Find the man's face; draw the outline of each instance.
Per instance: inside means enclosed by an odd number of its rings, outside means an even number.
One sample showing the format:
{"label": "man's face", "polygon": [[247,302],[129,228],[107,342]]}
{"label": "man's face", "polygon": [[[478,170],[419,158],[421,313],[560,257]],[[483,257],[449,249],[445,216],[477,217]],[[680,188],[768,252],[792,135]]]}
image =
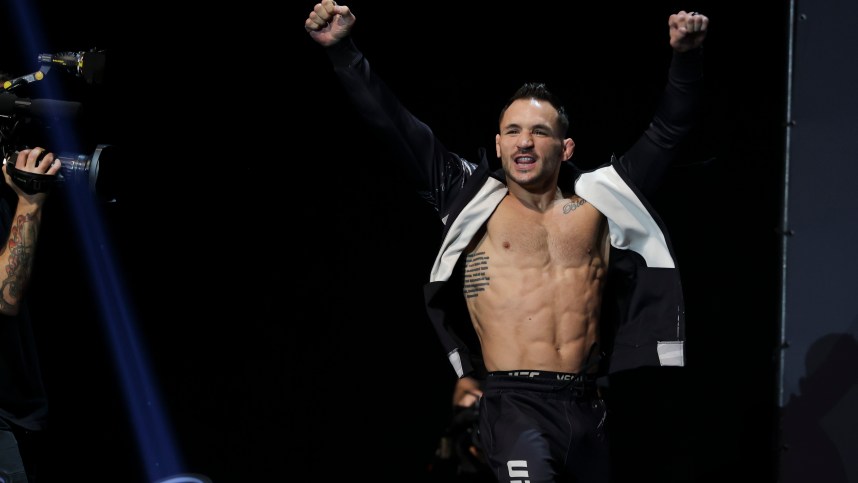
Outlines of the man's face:
{"label": "man's face", "polygon": [[496,137],[496,152],[502,163],[508,182],[516,183],[526,189],[536,191],[549,188],[553,190],[560,164],[571,156],[574,145],[571,139],[564,139],[558,123],[558,112],[549,102],[532,99],[520,99],[513,102],[505,112],[501,121],[500,132]]}

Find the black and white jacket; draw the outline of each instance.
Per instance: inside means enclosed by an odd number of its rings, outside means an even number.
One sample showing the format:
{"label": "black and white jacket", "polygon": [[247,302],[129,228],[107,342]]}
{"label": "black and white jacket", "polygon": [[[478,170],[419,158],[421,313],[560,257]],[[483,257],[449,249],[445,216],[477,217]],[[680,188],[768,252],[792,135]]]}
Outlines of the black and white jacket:
{"label": "black and white jacket", "polygon": [[[560,186],[564,193],[574,192],[591,204],[608,218],[611,248],[608,276],[603,296],[601,346],[607,362],[603,369],[611,373],[642,366],[684,366],[685,314],[683,294],[676,258],[665,226],[648,201],[675,155],[677,146],[692,127],[702,87],[702,48],[688,52],[673,54],[666,87],[654,117],[646,131],[625,154],[595,169],[584,171],[567,162],[561,169]],[[360,113],[390,141],[397,156],[411,168],[422,185],[421,194],[436,208],[444,225],[442,243],[424,291],[427,311],[450,361],[460,378],[474,369],[472,349],[476,349],[462,290],[463,251],[508,192],[502,171],[491,169],[484,151],[480,151],[478,162],[473,163],[446,149],[435,136],[432,130],[402,106],[383,81],[374,74],[362,52],[349,38],[327,49],[335,71]]]}

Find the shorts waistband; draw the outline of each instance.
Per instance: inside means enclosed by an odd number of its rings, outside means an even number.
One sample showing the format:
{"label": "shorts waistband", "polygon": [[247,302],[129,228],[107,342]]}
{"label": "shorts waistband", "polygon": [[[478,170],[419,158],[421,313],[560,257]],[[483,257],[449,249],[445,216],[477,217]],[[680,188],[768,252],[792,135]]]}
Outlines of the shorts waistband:
{"label": "shorts waistband", "polygon": [[514,370],[512,371],[496,371],[488,372],[488,377],[516,377],[536,379],[544,379],[556,381],[578,381],[585,382],[594,381],[598,378],[596,374],[580,374],[537,370]]}

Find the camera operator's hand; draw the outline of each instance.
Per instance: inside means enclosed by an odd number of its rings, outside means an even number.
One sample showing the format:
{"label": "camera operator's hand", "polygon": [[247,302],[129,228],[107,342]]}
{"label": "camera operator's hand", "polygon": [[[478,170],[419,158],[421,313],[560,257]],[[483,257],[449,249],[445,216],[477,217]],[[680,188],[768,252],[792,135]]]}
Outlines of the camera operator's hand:
{"label": "camera operator's hand", "polygon": [[453,403],[454,407],[469,407],[474,406],[482,395],[482,391],[480,388],[480,384],[475,378],[468,376],[464,376],[456,381],[453,394]]}
{"label": "camera operator's hand", "polygon": [[[40,147],[36,147],[31,149],[26,149],[19,151],[15,161],[15,168],[21,171],[42,175],[48,175],[55,176],[59,171],[61,167],[61,163],[59,159],[55,158],[54,154]],[[23,201],[32,204],[42,204],[48,195],[44,192],[39,192],[30,194],[21,189],[12,179],[7,171],[6,161],[2,167],[6,184],[10,186],[19,198],[19,202]]]}

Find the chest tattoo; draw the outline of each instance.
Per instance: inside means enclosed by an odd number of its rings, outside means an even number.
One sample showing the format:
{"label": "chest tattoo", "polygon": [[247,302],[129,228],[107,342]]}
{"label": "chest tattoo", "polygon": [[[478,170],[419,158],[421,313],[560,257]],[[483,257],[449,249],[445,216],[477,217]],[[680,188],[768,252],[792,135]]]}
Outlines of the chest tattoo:
{"label": "chest tattoo", "polygon": [[563,213],[566,214],[576,210],[579,207],[587,203],[585,199],[580,198],[577,200],[570,200],[567,204],[563,206]]}

